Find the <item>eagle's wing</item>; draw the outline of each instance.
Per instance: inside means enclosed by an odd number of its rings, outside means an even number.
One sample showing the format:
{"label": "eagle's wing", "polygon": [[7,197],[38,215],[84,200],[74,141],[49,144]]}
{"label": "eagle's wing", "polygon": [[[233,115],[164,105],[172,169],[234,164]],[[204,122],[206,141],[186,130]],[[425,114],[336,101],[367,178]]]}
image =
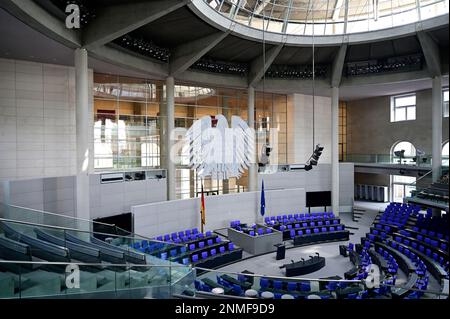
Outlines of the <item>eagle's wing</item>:
{"label": "eagle's wing", "polygon": [[186,139],[189,144],[189,164],[192,169],[196,169],[203,172],[203,167],[206,162],[205,154],[209,154],[205,151],[205,147],[207,150],[208,146],[205,144],[204,137],[202,133],[206,131],[210,128],[212,124],[210,116],[204,116],[198,120],[194,121],[193,125],[189,129],[186,134]]}
{"label": "eagle's wing", "polygon": [[237,116],[232,116],[231,123],[232,121],[232,127],[235,131],[235,161],[236,165],[235,169],[238,174],[237,178],[241,176],[254,160],[255,144],[255,137],[254,130],[250,129],[247,123]]}

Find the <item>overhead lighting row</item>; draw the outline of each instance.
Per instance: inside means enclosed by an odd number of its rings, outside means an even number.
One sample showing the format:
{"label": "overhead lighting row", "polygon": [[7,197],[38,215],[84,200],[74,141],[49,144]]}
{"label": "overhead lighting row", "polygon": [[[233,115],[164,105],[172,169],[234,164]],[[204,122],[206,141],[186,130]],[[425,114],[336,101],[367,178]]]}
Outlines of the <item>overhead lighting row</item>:
{"label": "overhead lighting row", "polygon": [[401,71],[409,71],[418,70],[422,69],[423,63],[423,56],[418,54],[406,56],[395,57],[384,59],[374,60],[359,62],[355,62],[347,63],[346,68],[346,72],[347,76],[353,76],[373,74],[392,72]]}
{"label": "overhead lighting row", "polygon": [[236,75],[245,76],[248,72],[248,65],[244,64],[225,62],[209,60],[210,59],[201,59],[194,64],[191,68],[214,73],[219,73]]}
{"label": "overhead lighting row", "polygon": [[169,62],[170,52],[168,49],[164,48],[158,46],[152,42],[141,38],[135,38],[129,35],[125,35],[119,40],[114,41],[119,44],[123,47],[127,49],[163,62]]}
{"label": "overhead lighting row", "polygon": [[[272,78],[293,78],[308,79],[312,79],[313,73],[312,65],[272,65],[267,72],[265,76]],[[315,65],[315,78],[326,78],[328,71],[328,65]]]}

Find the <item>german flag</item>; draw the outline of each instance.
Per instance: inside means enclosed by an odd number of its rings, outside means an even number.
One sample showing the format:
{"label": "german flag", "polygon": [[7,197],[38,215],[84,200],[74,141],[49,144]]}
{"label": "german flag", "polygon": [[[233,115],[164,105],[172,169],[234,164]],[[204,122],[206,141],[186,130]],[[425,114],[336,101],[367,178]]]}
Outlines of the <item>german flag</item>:
{"label": "german flag", "polygon": [[201,212],[200,210],[201,218],[201,228],[202,234],[204,231],[204,227],[206,223],[206,219],[205,202],[204,192],[203,188],[203,184],[202,183],[201,190]]}

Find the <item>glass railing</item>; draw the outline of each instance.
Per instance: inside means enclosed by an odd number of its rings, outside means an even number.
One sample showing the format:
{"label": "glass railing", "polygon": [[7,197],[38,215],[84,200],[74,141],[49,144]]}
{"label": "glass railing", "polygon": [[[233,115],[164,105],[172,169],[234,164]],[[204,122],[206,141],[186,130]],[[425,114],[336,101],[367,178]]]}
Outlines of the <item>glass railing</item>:
{"label": "glass railing", "polygon": [[66,298],[76,299],[80,298],[123,299],[135,299],[152,298],[165,299],[172,298],[174,293],[189,295],[194,293],[193,280],[188,281],[192,276],[192,272],[183,278],[175,279],[171,276],[182,266],[172,265],[140,265],[112,264],[45,262],[11,261],[0,260],[0,299],[49,298],[53,299]]}
{"label": "glass railing", "polygon": [[[432,159],[431,155],[415,156],[406,156],[401,158],[388,154],[346,154],[343,161],[346,162],[362,163],[385,164],[408,165],[423,167],[431,167]],[[443,158],[443,163],[448,162],[448,158]]]}
{"label": "glass railing", "polygon": [[[426,174],[422,176],[413,183],[409,184],[408,187],[415,188],[411,192],[409,197],[405,198],[407,202],[414,202],[442,208],[443,209],[448,209],[449,202],[448,185],[448,178],[449,168],[443,165],[440,169],[440,175],[443,177],[438,181],[437,185],[422,182],[426,177],[431,178],[432,172],[431,170]],[[447,176],[446,178],[443,176]]]}
{"label": "glass railing", "polygon": [[[0,217],[0,296],[4,298],[34,298],[68,296],[75,298],[79,295],[92,294],[99,297],[130,298],[170,298],[174,292],[187,294],[192,291],[195,273],[192,269],[190,263],[180,264],[186,246],[150,240],[139,236],[124,236],[56,226],[50,226],[28,221],[14,221]],[[78,288],[65,285],[68,277],[72,278],[70,269],[75,269],[80,284]],[[33,263],[36,258],[44,261]]]}
{"label": "glass railing", "polygon": [[448,293],[442,291],[424,290],[409,287],[404,284],[393,284],[391,278],[381,276],[379,285],[372,288],[367,287],[365,279],[346,280],[339,277],[332,277],[321,279],[268,276],[250,273],[238,273],[200,268],[196,268],[197,273],[202,273],[196,277],[195,286],[196,296],[210,298],[247,298],[270,299],[390,299],[394,298],[421,299],[448,299]]}

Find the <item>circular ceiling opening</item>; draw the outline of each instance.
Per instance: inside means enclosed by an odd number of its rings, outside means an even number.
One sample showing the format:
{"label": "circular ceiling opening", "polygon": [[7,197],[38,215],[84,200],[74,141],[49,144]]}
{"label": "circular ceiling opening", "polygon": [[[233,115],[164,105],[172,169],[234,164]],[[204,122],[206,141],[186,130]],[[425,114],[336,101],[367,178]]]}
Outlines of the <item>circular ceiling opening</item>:
{"label": "circular ceiling opening", "polygon": [[449,13],[449,0],[443,0],[304,0],[202,0],[207,4],[227,18],[243,25],[268,32],[293,35],[318,36],[334,35],[365,32],[386,29],[416,22]]}

